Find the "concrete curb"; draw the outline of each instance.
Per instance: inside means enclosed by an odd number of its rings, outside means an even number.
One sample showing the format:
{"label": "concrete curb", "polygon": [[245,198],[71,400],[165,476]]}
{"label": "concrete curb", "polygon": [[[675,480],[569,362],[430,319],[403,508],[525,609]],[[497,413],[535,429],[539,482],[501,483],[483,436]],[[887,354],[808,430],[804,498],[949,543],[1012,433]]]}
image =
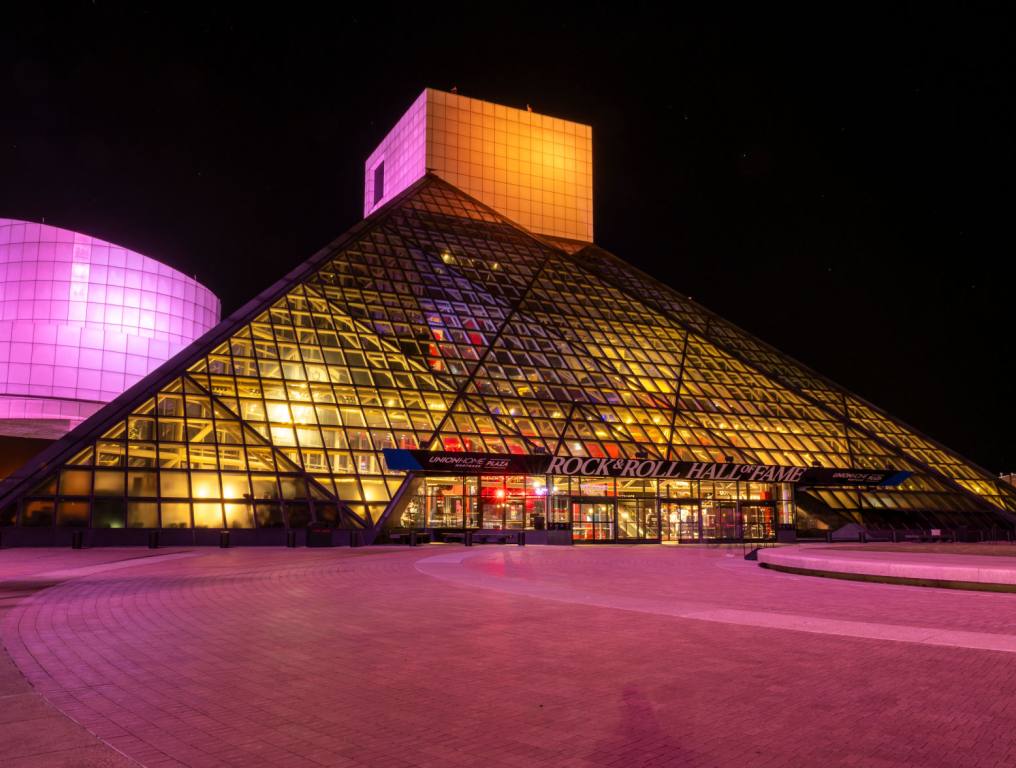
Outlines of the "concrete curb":
{"label": "concrete curb", "polygon": [[1016,557],[1011,563],[997,562],[1008,558],[972,555],[946,555],[915,553],[871,552],[807,548],[799,546],[762,550],[757,554],[760,567],[804,575],[929,587],[997,591],[1016,591]]}

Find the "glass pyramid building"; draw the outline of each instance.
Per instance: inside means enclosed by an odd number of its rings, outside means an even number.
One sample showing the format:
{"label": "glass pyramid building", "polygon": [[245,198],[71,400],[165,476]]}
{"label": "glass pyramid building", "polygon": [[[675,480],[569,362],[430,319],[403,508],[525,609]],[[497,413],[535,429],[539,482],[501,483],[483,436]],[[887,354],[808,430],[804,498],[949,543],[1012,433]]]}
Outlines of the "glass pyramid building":
{"label": "glass pyramid building", "polygon": [[[534,232],[427,169],[401,189],[378,196],[368,217],[94,415],[0,485],[0,522],[4,543],[60,543],[84,527],[94,543],[136,542],[157,529],[164,543],[213,541],[228,528],[235,543],[281,543],[288,532],[329,525],[337,541],[379,542],[400,531],[531,530],[570,528],[576,541],[636,541],[775,538],[777,529],[828,530],[853,522],[869,528],[1011,528],[1016,515],[1016,489],[590,242],[557,236],[544,220]],[[478,473],[407,470],[391,458],[410,450],[445,456],[557,457],[687,463],[713,469],[697,476],[584,476],[511,470]],[[885,471],[907,478],[896,484],[749,482],[722,473],[734,465]],[[384,183],[368,162],[368,180]]]}

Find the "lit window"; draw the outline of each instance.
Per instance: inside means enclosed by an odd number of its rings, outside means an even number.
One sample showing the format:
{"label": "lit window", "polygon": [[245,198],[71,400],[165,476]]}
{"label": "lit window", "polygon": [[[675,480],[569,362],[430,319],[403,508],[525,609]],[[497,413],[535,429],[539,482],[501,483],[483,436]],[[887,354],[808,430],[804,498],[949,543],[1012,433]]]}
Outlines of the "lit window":
{"label": "lit window", "polygon": [[377,205],[380,200],[384,197],[384,161],[382,161],[374,168],[374,179],[373,204]]}

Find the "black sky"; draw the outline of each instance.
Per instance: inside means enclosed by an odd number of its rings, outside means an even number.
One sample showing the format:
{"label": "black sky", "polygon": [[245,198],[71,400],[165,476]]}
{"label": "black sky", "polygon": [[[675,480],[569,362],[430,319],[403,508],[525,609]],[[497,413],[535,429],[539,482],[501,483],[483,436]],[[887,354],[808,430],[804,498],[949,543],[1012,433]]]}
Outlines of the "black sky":
{"label": "black sky", "polygon": [[363,160],[423,87],[428,85],[589,123],[594,131],[597,242],[993,471],[1016,469],[1016,411],[1013,407],[1013,188],[1016,94],[1013,26],[1000,14],[911,10],[725,24],[688,23],[636,3],[554,12],[547,3],[511,17],[501,3],[487,12],[420,2],[413,11],[371,2],[358,11],[312,12],[295,3],[263,10],[97,2],[5,9],[0,35],[0,216],[40,220],[101,237],[150,255],[199,278],[234,309],[361,218]]}

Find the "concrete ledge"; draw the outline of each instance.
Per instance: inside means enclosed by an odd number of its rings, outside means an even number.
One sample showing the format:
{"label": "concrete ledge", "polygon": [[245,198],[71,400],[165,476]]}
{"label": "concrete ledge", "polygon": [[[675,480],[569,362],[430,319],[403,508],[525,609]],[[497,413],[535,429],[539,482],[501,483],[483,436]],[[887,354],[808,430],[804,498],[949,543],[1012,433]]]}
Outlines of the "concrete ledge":
{"label": "concrete ledge", "polygon": [[804,575],[929,587],[993,591],[1016,591],[1016,557],[1011,559],[988,556],[845,550],[797,546],[760,550],[758,554],[759,565],[766,568]]}

